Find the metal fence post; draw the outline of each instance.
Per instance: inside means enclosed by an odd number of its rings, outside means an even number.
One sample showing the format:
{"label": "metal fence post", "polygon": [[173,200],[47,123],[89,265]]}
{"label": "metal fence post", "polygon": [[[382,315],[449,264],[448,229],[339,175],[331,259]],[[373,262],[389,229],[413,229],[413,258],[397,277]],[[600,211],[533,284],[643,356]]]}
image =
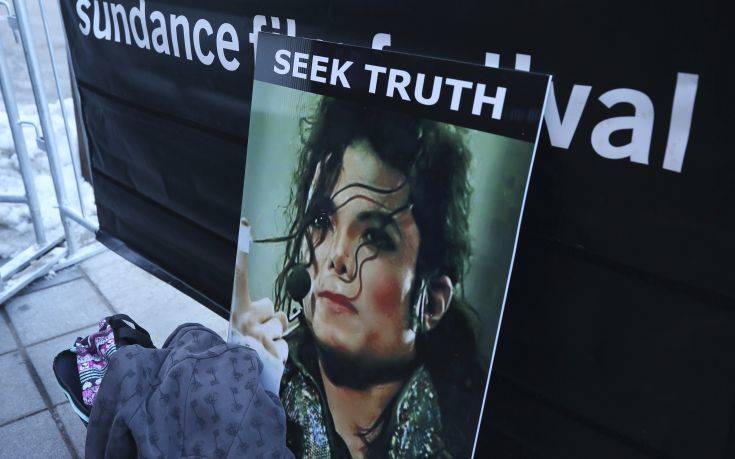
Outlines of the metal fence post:
{"label": "metal fence post", "polygon": [[43,245],[46,241],[45,231],[35,183],[35,175],[31,165],[21,125],[13,89],[6,60],[4,47],[0,39],[0,85],[11,132],[13,138],[20,171],[25,190],[25,198],[24,202],[28,205],[36,239],[37,245]]}
{"label": "metal fence post", "polygon": [[[74,153],[71,137],[71,133],[67,119],[66,111],[64,107],[56,60],[48,27],[46,9],[44,5],[45,0],[38,0],[38,3],[41,15],[43,28],[51,62],[55,85],[65,129],[67,143],[72,164],[74,171],[74,175],[78,201],[82,217],[86,217],[85,206],[79,179],[81,175],[81,170],[78,157]],[[63,34],[65,44],[66,40],[65,34]]]}
{"label": "metal fence post", "polygon": [[55,191],[60,208],[60,217],[67,243],[69,256],[73,255],[77,248],[69,220],[65,214],[64,209],[70,209],[66,193],[65,183],[57,149],[57,145],[48,105],[40,72],[40,68],[33,41],[30,32],[30,25],[24,0],[13,0],[14,8],[29,73],[37,109],[45,141],[46,149]]}

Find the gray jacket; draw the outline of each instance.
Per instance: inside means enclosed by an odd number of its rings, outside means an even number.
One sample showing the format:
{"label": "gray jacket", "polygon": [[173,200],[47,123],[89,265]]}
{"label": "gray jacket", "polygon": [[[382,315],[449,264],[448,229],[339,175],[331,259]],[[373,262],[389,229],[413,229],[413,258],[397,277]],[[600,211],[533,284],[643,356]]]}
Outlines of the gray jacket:
{"label": "gray jacket", "polygon": [[125,346],[111,356],[110,364],[92,408],[86,440],[86,458],[124,458],[133,457],[156,458],[206,457],[223,458],[247,457],[292,458],[292,454],[285,446],[285,417],[283,408],[277,395],[263,387],[259,377],[264,369],[255,351],[247,347],[227,344],[216,333],[199,324],[184,324],[174,331],[161,349],[150,349],[135,345]]}

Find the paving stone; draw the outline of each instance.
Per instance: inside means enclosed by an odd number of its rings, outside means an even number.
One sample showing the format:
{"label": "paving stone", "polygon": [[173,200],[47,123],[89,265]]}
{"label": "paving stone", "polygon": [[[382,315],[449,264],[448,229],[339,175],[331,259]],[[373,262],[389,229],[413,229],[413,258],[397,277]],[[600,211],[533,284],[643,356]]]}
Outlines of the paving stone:
{"label": "paving stone", "polygon": [[154,344],[161,346],[167,337],[178,325],[188,322],[200,323],[210,328],[224,337],[227,331],[227,321],[181,292],[110,251],[108,251],[83,262],[82,268],[91,280],[108,300],[116,311],[127,314],[151,333]]}
{"label": "paving stone", "polygon": [[72,345],[78,336],[86,336],[98,330],[97,324],[91,324],[84,330],[75,332],[47,341],[28,347],[27,351],[31,361],[40,377],[48,393],[53,404],[61,403],[67,400],[65,396],[59,387],[52,369],[53,360],[58,353]]}
{"label": "paving stone", "polygon": [[43,409],[45,405],[35,386],[26,366],[21,357],[19,352],[11,352],[0,357],[0,375],[2,375],[2,390],[0,390],[0,424],[36,411]]}
{"label": "paving stone", "polygon": [[48,410],[44,411],[9,424],[0,428],[0,459],[35,458],[67,458],[71,456],[51,415]]}
{"label": "paving stone", "polygon": [[17,347],[15,341],[12,336],[10,331],[7,326],[4,320],[0,317],[0,354],[2,354],[15,349]]}
{"label": "paving stone", "polygon": [[79,456],[84,457],[86,437],[87,432],[86,428],[78,416],[74,412],[67,402],[58,406],[55,409],[61,419],[68,434]]}
{"label": "paving stone", "polygon": [[110,314],[109,310],[90,284],[84,278],[73,281],[14,298],[6,306],[8,314],[19,335],[22,342],[26,345],[30,345],[41,340],[73,331],[93,323]]}
{"label": "paving stone", "polygon": [[77,279],[81,278],[82,274],[76,265],[62,270],[49,274],[33,282],[18,294],[23,295],[58,285]]}

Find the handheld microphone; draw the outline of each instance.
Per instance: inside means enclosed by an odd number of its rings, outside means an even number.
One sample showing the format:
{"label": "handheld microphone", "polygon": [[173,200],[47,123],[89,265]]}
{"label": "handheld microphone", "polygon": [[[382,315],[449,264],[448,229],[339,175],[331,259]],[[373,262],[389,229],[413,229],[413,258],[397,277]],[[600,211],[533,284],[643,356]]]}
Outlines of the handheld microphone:
{"label": "handheld microphone", "polygon": [[311,289],[311,280],[308,271],[304,265],[299,264],[292,267],[288,275],[286,282],[286,290],[289,296],[303,307],[302,301]]}

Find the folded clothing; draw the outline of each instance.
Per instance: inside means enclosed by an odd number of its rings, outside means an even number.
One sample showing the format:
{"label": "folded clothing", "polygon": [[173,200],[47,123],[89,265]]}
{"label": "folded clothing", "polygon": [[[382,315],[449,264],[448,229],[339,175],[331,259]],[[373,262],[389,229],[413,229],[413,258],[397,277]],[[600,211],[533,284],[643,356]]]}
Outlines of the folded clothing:
{"label": "folded clothing", "polygon": [[248,347],[225,343],[216,333],[199,324],[184,324],[174,331],[161,349],[151,349],[138,346],[128,346],[111,355],[108,367],[91,411],[86,442],[86,456],[111,458],[136,456],[141,457],[294,457],[285,445],[286,418],[283,408],[277,395],[265,387],[261,381],[263,366],[256,351]]}

